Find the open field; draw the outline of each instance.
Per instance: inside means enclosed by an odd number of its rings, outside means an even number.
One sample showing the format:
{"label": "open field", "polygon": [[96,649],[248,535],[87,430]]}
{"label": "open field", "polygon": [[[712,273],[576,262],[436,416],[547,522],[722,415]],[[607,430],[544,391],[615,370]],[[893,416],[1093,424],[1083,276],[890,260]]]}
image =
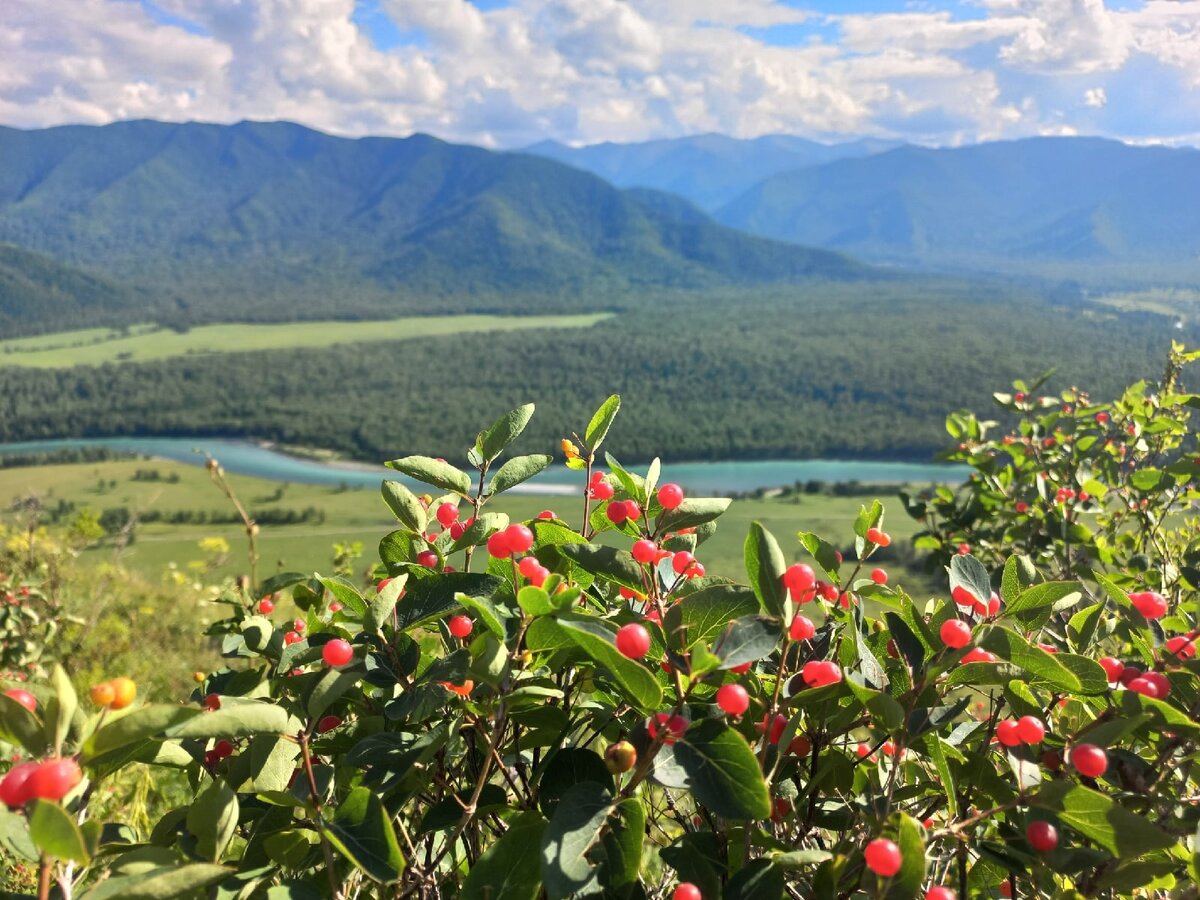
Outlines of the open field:
{"label": "open field", "polygon": [[[140,513],[155,510],[165,513],[189,510],[225,515],[233,510],[201,468],[157,460],[124,460],[111,462],[0,469],[0,503],[6,507],[32,494],[49,510],[64,500],[97,512],[124,507]],[[391,530],[394,521],[376,491],[281,483],[230,475],[229,482],[253,515],[315,507],[324,518],[299,525],[264,526],[260,538],[261,574],[277,570],[330,571],[333,543],[361,540],[364,552],[355,569],[362,573],[374,561],[377,541]],[[800,530],[816,531],[839,545],[851,543],[851,522],[865,498],[801,495],[790,498],[737,500],[723,518],[717,533],[698,554],[710,572],[742,577],[743,542],[750,522],[758,519],[774,532],[789,555],[802,558],[794,534]],[[121,552],[121,562],[151,578],[159,578],[173,564],[182,569],[207,557],[198,544],[204,538],[223,537],[231,548],[226,558],[202,576],[207,579],[245,572],[245,536],[237,524],[180,524],[150,523],[139,526],[133,543]],[[570,522],[577,521],[582,511],[582,497],[505,495],[489,507],[523,520],[548,507]],[[886,488],[879,497],[891,510],[886,526],[896,539],[892,551],[899,556],[915,528]],[[116,551],[110,542],[104,541],[84,552],[85,559],[98,563],[111,560]],[[134,480],[139,473],[157,472],[159,481]]]}
{"label": "open field", "polygon": [[143,362],[191,355],[323,347],[352,343],[407,340],[470,333],[555,328],[587,328],[612,316],[605,314],[521,316],[470,315],[415,317],[373,321],[314,321],[273,324],[226,324],[199,326],[182,332],[140,324],[124,332],[108,329],[90,329],[0,341],[0,365],[34,368],[63,368],[78,365],[96,365],[114,362]]}

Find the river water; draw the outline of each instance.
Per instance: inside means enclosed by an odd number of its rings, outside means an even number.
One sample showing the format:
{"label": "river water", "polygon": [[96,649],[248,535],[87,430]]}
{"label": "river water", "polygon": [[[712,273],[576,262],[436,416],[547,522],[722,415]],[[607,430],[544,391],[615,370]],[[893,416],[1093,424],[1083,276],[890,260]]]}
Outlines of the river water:
{"label": "river water", "polygon": [[[214,438],[106,438],[57,440],[0,444],[0,455],[52,452],[69,448],[102,447],[203,466],[206,453],[218,459],[227,472],[277,481],[336,486],[377,487],[382,477],[407,481],[399,473],[380,466],[327,462],[296,457],[246,441]],[[717,495],[785,486],[798,481],[889,483],[956,483],[966,478],[967,467],[928,463],[819,459],[809,460],[728,461],[672,464],[664,459],[662,481],[678,482],[695,495]],[[557,463],[537,477],[514,491],[535,494],[566,494],[579,492],[584,476]]]}

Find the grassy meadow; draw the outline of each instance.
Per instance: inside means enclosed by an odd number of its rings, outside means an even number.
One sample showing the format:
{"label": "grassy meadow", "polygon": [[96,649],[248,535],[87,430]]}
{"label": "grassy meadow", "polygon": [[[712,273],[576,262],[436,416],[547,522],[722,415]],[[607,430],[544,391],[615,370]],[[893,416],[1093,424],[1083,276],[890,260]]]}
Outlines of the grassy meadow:
{"label": "grassy meadow", "polygon": [[327,347],[342,344],[409,340],[481,332],[502,332],[550,328],[587,328],[612,316],[607,313],[596,314],[521,316],[469,315],[417,316],[373,321],[312,321],[271,324],[222,324],[198,326],[182,332],[148,324],[132,326],[125,331],[110,329],[88,329],[0,341],[0,365],[33,368],[59,368],[120,362],[145,362],[193,355]]}

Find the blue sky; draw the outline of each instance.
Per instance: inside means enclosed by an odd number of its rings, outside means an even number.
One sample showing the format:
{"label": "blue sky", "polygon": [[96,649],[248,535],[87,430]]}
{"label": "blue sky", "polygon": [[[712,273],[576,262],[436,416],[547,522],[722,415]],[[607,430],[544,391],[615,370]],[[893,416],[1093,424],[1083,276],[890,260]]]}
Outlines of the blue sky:
{"label": "blue sky", "polygon": [[1095,134],[1141,142],[1200,143],[1200,3],[1171,0],[561,0],[6,0],[0,31],[0,123],[27,127],[139,117],[215,121],[285,118],[340,134],[406,134],[418,131],[489,146],[521,146],[547,137],[571,143],[642,140],[710,131],[745,137],[784,132],[829,141],[871,136],[942,145],[1042,134]]}

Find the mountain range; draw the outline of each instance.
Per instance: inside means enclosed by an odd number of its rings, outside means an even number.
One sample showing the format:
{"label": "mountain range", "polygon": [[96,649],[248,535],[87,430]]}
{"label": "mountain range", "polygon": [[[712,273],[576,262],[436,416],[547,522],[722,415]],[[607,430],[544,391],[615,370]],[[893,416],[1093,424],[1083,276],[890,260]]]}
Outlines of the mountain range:
{"label": "mountain range", "polygon": [[287,123],[242,123],[230,126],[129,121],[101,127],[69,126],[34,131],[0,130],[0,242],[11,247],[0,266],[22,258],[42,276],[25,279],[20,290],[0,292],[0,311],[11,329],[68,309],[48,293],[43,316],[29,298],[41,283],[88,285],[77,305],[105,320],[124,304],[144,319],[149,297],[154,315],[185,315],[194,319],[390,315],[429,311],[594,308],[628,300],[638,288],[675,289],[861,276],[865,268],[840,255],[727,230],[682,198],[646,190],[619,190],[597,176],[541,157],[449,144],[431,137],[343,139]]}

